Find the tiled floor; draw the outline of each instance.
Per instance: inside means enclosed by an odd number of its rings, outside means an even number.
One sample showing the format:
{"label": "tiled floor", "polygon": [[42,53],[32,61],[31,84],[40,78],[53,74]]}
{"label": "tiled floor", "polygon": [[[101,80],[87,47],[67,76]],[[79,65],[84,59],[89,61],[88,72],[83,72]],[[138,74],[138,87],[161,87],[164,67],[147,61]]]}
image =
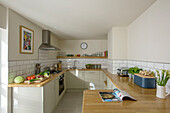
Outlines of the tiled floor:
{"label": "tiled floor", "polygon": [[83,92],[66,92],[66,94],[65,94],[60,102],[57,107],[55,113],[82,113],[82,106],[83,96]]}

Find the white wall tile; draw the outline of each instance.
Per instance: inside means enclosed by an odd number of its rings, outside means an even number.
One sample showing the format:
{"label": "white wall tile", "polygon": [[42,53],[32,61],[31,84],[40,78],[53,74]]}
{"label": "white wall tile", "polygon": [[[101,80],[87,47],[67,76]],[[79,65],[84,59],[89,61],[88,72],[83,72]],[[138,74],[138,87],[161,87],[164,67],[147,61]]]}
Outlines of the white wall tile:
{"label": "white wall tile", "polygon": [[155,63],[149,63],[148,61],[147,66],[147,67],[151,68],[155,68]]}
{"label": "white wall tile", "polygon": [[164,64],[164,69],[166,70],[170,70],[170,64]]}
{"label": "white wall tile", "polygon": [[163,69],[164,65],[163,67],[163,64],[159,63],[155,63],[155,69]]}
{"label": "white wall tile", "polygon": [[16,61],[11,61],[10,63],[9,61],[9,66],[16,66]]}
{"label": "white wall tile", "polygon": [[24,61],[24,65],[25,63],[26,65],[30,63],[29,61]]}
{"label": "white wall tile", "polygon": [[23,65],[25,63],[22,61],[17,61],[17,66]]}

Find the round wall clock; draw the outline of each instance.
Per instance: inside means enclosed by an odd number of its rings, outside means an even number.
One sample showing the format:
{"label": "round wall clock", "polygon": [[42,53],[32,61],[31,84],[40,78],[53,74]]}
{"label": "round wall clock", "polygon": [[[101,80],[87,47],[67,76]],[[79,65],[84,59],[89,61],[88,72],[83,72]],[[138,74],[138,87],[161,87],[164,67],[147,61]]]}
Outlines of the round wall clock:
{"label": "round wall clock", "polygon": [[88,44],[84,42],[83,43],[82,42],[80,46],[83,50],[87,49],[88,45]]}

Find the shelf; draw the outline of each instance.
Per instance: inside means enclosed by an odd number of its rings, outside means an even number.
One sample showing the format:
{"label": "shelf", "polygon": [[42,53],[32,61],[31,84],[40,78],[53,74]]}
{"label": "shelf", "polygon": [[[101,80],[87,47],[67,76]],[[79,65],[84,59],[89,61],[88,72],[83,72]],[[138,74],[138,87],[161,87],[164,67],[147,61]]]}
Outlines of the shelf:
{"label": "shelf", "polygon": [[68,59],[99,59],[104,58],[102,59],[107,59],[109,57],[97,56],[82,56],[78,57],[74,56],[73,57],[61,56],[57,56],[57,58]]}

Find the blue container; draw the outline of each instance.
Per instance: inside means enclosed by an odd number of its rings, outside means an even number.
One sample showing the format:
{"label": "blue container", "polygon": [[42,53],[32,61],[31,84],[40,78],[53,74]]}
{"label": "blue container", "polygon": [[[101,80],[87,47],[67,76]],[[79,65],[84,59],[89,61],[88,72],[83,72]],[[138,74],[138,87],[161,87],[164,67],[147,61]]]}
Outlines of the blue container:
{"label": "blue container", "polygon": [[156,88],[156,83],[155,78],[147,78],[135,75],[134,76],[134,83],[142,87],[143,88]]}

